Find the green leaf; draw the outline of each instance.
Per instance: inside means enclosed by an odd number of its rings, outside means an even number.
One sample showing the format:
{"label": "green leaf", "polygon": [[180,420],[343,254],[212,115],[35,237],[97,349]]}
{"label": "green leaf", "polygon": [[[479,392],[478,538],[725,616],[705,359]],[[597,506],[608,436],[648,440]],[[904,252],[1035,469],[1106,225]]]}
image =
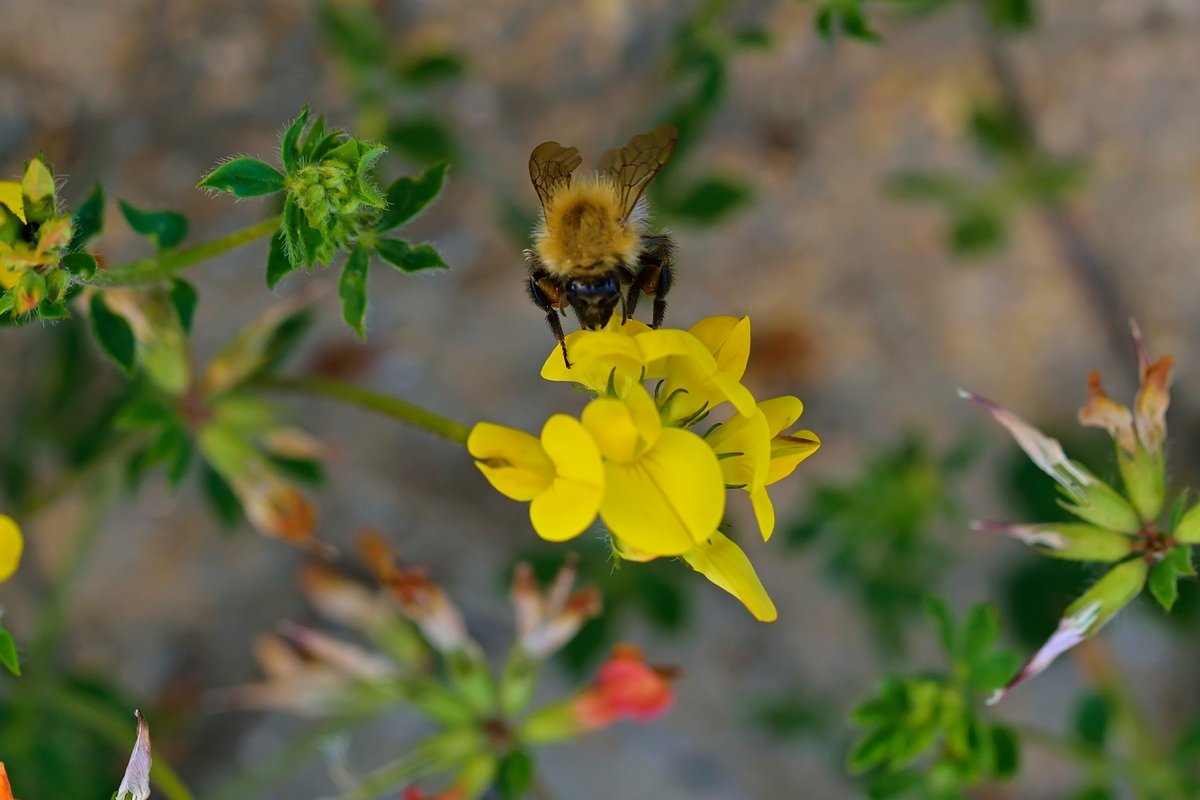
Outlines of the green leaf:
{"label": "green leaf", "polygon": [[1196,571],[1192,559],[1192,549],[1190,545],[1181,545],[1172,549],[1163,559],[1164,563],[1168,563],[1177,575],[1192,577],[1196,575]]}
{"label": "green leaf", "polygon": [[1037,12],[1034,0],[987,0],[984,4],[989,22],[998,29],[1013,32],[1025,31],[1033,28],[1037,21]]}
{"label": "green leaf", "polygon": [[102,185],[97,181],[92,192],[79,206],[76,210],[73,219],[73,234],[68,250],[77,251],[102,230],[104,219],[104,194]]}
{"label": "green leaf", "polygon": [[711,176],[701,180],[685,191],[672,207],[671,212],[676,216],[697,224],[712,224],[727,216],[748,202],[751,196],[750,188],[742,182],[717,176]]}
{"label": "green leaf", "polygon": [[523,749],[518,749],[511,752],[500,761],[497,771],[495,786],[502,800],[519,800],[526,797],[533,783],[534,765],[532,758]]}
{"label": "green leaf", "polygon": [[165,250],[175,247],[184,239],[188,230],[188,221],[182,214],[172,211],[149,211],[138,208],[121,199],[119,205],[128,224],[136,232],[150,239],[158,249]]}
{"label": "green leaf", "polygon": [[905,744],[904,738],[905,732],[894,728],[883,728],[874,731],[863,737],[855,744],[850,753],[847,764],[848,770],[853,774],[859,774],[890,759],[892,752]]}
{"label": "green leaf", "polygon": [[1073,722],[1073,729],[1080,741],[1093,747],[1103,748],[1107,742],[1112,716],[1112,709],[1107,699],[1100,693],[1089,693],[1082,698],[1076,706]]}
{"label": "green leaf", "polygon": [[1154,564],[1151,570],[1148,583],[1151,594],[1165,611],[1171,611],[1178,597],[1178,575],[1171,564],[1165,560]]}
{"label": "green leaf", "polygon": [[977,255],[992,251],[1000,247],[1007,239],[1008,231],[1005,219],[996,211],[980,209],[966,209],[955,216],[951,223],[949,234],[950,245],[953,251],[960,255]]}
{"label": "green leaf", "polygon": [[98,263],[95,257],[85,252],[72,252],[63,257],[61,264],[67,271],[85,281],[93,278],[98,268]]}
{"label": "green leaf", "polygon": [[962,659],[969,664],[975,664],[999,638],[1000,628],[999,615],[994,607],[984,604],[974,605],[968,612],[963,626]]}
{"label": "green leaf", "polygon": [[273,454],[267,454],[271,464],[275,466],[282,475],[310,485],[321,485],[325,479],[325,472],[323,464],[319,460],[299,458],[289,458]]}
{"label": "green leaf", "polygon": [[1020,752],[1018,739],[1013,730],[1007,727],[998,725],[991,728],[993,757],[992,773],[1002,779],[1009,779],[1014,777],[1018,774],[1020,767]]}
{"label": "green leaf", "polygon": [[186,332],[190,332],[198,299],[197,290],[188,282],[180,278],[174,277],[170,281],[169,298],[177,313],[182,329]]}
{"label": "green leaf", "polygon": [[384,26],[369,6],[362,4],[338,2],[325,0],[317,6],[317,17],[319,28],[326,42],[335,54],[351,64],[366,67],[381,65],[386,57],[388,47]]}
{"label": "green leaf", "polygon": [[435,249],[427,244],[419,245],[415,247],[406,242],[396,239],[381,239],[376,242],[376,251],[384,261],[406,273],[412,273],[430,269],[444,269],[448,268]]}
{"label": "green leaf", "polygon": [[375,228],[378,232],[386,232],[410,221],[433,201],[441,191],[448,167],[447,163],[442,163],[429,168],[419,176],[399,178],[389,186],[386,197],[387,206]]}
{"label": "green leaf", "polygon": [[411,117],[401,121],[394,121],[388,126],[384,140],[399,153],[416,162],[434,164],[440,162],[451,162],[455,160],[456,148],[452,135],[442,122],[430,115],[420,117]]}
{"label": "green leaf", "polygon": [[104,301],[102,292],[92,296],[90,304],[90,314],[92,331],[102,350],[110,357],[128,374],[132,374],[136,366],[136,341],[131,327],[124,318],[110,310]]}
{"label": "green leaf", "polygon": [[954,619],[944,601],[933,595],[928,595],[924,601],[924,607],[927,614],[933,622],[943,650],[948,658],[953,658],[958,651],[958,636]]}
{"label": "green leaf", "polygon": [[362,339],[366,340],[365,325],[365,317],[367,305],[367,274],[369,262],[368,250],[360,246],[353,249],[343,268],[339,282],[339,296],[342,302],[344,319],[358,334]]}
{"label": "green leaf", "polygon": [[274,289],[282,278],[297,268],[287,256],[284,234],[281,230],[272,237],[269,250],[266,274],[266,282],[269,289]]}
{"label": "green leaf", "polygon": [[226,480],[210,465],[205,463],[202,470],[201,485],[210,507],[220,523],[226,528],[233,528],[239,523],[243,515],[241,503]]}
{"label": "green leaf", "polygon": [[411,87],[422,87],[460,77],[465,72],[465,61],[460,54],[447,51],[422,54],[401,64],[395,74],[397,81]]}
{"label": "green leaf", "polygon": [[10,633],[5,629],[0,626],[0,664],[6,667],[14,676],[20,676],[19,660],[16,645],[14,640]]}
{"label": "green leaf", "polygon": [[280,162],[287,174],[293,174],[298,166],[300,136],[308,122],[310,111],[309,105],[305,105],[298,116],[290,122],[280,140]]}
{"label": "green leaf", "polygon": [[179,421],[173,409],[157,397],[140,397],[132,400],[121,407],[116,413],[112,421],[112,426],[119,430],[148,430],[158,428],[162,426],[175,424]]}
{"label": "green leaf", "polygon": [[197,184],[197,188],[229,193],[239,198],[246,198],[272,194],[285,189],[285,176],[273,167],[259,160],[245,156],[234,158],[219,165],[209,173]]}
{"label": "green leaf", "polygon": [[982,692],[990,692],[1007,684],[1012,678],[1020,667],[1022,662],[1022,656],[1013,650],[1004,649],[995,651],[977,659],[970,665],[969,683],[972,688]]}

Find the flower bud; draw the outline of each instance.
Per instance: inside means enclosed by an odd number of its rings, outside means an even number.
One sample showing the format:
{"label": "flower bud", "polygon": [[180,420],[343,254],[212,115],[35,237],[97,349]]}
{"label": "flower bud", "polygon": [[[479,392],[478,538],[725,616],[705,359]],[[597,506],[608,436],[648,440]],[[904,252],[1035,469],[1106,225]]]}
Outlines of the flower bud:
{"label": "flower bud", "polygon": [[67,247],[71,240],[73,229],[71,217],[56,217],[43,222],[38,231],[37,238],[37,252],[45,254],[52,253]]}
{"label": "flower bud", "polygon": [[114,800],[147,800],[150,796],[150,772],[152,763],[151,744],[148,726],[144,717],[140,711],[135,711],[137,723],[137,732],[136,741],[121,783],[114,796]]}
{"label": "flower bud", "polygon": [[593,586],[571,591],[577,572],[573,564],[564,566],[545,595],[538,589],[528,564],[519,564],[515,571],[510,597],[516,615],[518,640],[524,651],[535,658],[543,659],[555,653],[573,638],[583,624],[601,612],[601,598],[599,592]]}
{"label": "flower bud", "polygon": [[1010,524],[981,521],[974,521],[971,526],[974,530],[1008,535],[1036,548],[1045,554],[1059,559],[1102,562],[1114,562],[1126,557],[1130,554],[1134,539],[1113,531],[1082,523]]}
{"label": "flower bud", "polygon": [[24,204],[24,210],[28,223],[41,223],[53,217],[57,210],[57,198],[54,178],[48,167],[39,159],[35,158],[28,163],[21,185]]}
{"label": "flower bud", "polygon": [[1172,533],[1172,536],[1178,544],[1200,544],[1200,502],[1183,514]]}
{"label": "flower bud", "polygon": [[52,303],[58,303],[63,301],[70,284],[70,276],[68,272],[60,268],[56,268],[49,271],[46,275],[46,298]]}
{"label": "flower bud", "polygon": [[15,288],[15,301],[14,310],[16,314],[21,315],[29,313],[38,307],[46,295],[47,287],[45,278],[39,273],[32,270],[26,270],[22,275]]}
{"label": "flower bud", "polygon": [[1121,563],[1111,569],[1094,585],[1068,607],[1055,632],[1005,687],[995,692],[987,703],[995,703],[1017,685],[1043,672],[1055,659],[1098,631],[1140,593],[1146,581],[1149,565],[1145,559],[1139,558]]}
{"label": "flower bud", "polygon": [[611,657],[600,668],[591,686],[573,698],[546,707],[530,715],[521,726],[519,734],[524,741],[531,743],[546,743],[573,738],[582,733],[597,730],[626,719],[642,722],[650,721],[660,716],[671,707],[674,697],[669,681],[675,677],[674,671],[652,667],[645,663],[639,650],[631,645],[623,644],[616,647]]}
{"label": "flower bud", "polygon": [[1146,522],[1152,522],[1157,519],[1162,510],[1165,497],[1165,461],[1161,446],[1156,450],[1150,450],[1140,445],[1130,454],[1119,448],[1117,455],[1118,466],[1126,492],[1141,519]]}
{"label": "flower bud", "polygon": [[1140,530],[1142,522],[1132,505],[1118,492],[1078,465],[1074,465],[1077,469],[1089,476],[1089,482],[1083,490],[1082,496],[1072,498],[1076,502],[1059,501],[1063,508],[1084,520],[1100,527],[1123,533],[1133,534]]}

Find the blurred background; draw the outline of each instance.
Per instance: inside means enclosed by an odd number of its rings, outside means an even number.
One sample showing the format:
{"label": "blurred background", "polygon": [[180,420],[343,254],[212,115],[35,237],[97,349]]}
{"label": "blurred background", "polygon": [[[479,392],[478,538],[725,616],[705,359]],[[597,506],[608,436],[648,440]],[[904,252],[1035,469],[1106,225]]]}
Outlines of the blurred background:
{"label": "blurred background", "polygon": [[[1000,605],[1007,643],[1034,648],[1092,572],[1034,558],[1017,544],[968,531],[970,517],[1034,520],[1056,513],[1052,492],[1001,431],[954,395],[960,385],[996,399],[1062,439],[1072,453],[1109,455],[1106,436],[1074,426],[1089,369],[1103,370],[1113,396],[1130,400],[1136,385],[1125,320],[1136,315],[1152,351],[1177,357],[1171,472],[1181,486],[1198,478],[1200,325],[1194,276],[1200,233],[1200,8],[1187,0],[889,3],[861,5],[878,43],[816,30],[831,2],[598,0],[567,4],[523,0],[336,2],[197,0],[8,0],[0,6],[0,173],[14,177],[38,151],[53,165],[73,206],[102,180],[110,197],[185,213],[199,242],[262,218],[262,204],[210,198],[190,188],[220,157],[240,152],[272,160],[280,128],[308,102],[339,126],[389,145],[386,179],[449,160],[448,189],[407,233],[435,244],[452,270],[413,278],[375,269],[365,346],[339,321],[334,272],[284,281],[275,293],[286,297],[308,281],[326,286],[317,326],[292,364],[428,404],[463,422],[486,419],[528,429],[582,398],[537,376],[553,341],[523,289],[523,249],[536,206],[525,167],[531,148],[548,138],[580,147],[586,161],[665,120],[680,125],[681,148],[651,194],[658,220],[676,232],[680,253],[667,324],[684,327],[709,314],[750,315],[754,341],[746,382],[758,397],[796,393],[824,447],[773,493],[782,521],[773,541],[747,547],[781,612],[778,623],[759,625],[731,598],[676,564],[614,575],[585,542],[585,567],[607,592],[608,612],[567,652],[549,685],[570,687],[619,637],[684,670],[675,710],[658,724],[620,727],[554,751],[538,768],[556,798],[850,798],[862,793],[844,773],[848,713],[892,667],[939,663],[919,599],[934,588],[957,610],[984,599]],[[65,495],[25,522],[30,555],[18,577],[0,588],[5,624],[27,643],[49,611],[62,631],[49,655],[118,708],[161,708],[154,743],[201,796],[217,796],[311,726],[285,715],[205,712],[207,691],[256,679],[252,641],[282,619],[312,619],[294,582],[302,554],[241,527],[223,531],[192,481],[174,495],[158,475],[101,514],[78,493]],[[319,501],[321,538],[342,546],[371,525],[452,591],[484,645],[503,646],[512,622],[502,599],[516,554],[546,561],[570,548],[539,549],[523,508],[492,491],[460,448],[352,408],[288,399],[293,418],[332,448]],[[0,456],[9,501],[79,457],[119,380],[76,321],[4,331]],[[1200,711],[1195,586],[1171,618],[1140,601],[1103,635],[1155,728],[1172,736]],[[0,755],[41,796],[108,797],[126,754],[47,712]],[[273,298],[262,285],[265,242],[188,272],[201,294],[193,340],[202,360]],[[1069,658],[997,708],[1000,719],[1069,729],[1087,682]],[[977,797],[1062,799],[1079,775],[1030,746],[1021,778]],[[421,735],[412,715],[391,714],[352,738],[350,761],[365,768],[394,755]],[[316,745],[293,756],[283,779],[240,796],[319,797],[329,784],[326,760]],[[115,264],[147,252],[111,212],[97,249]],[[64,399],[56,368],[65,355],[90,367],[86,396]],[[55,604],[48,575],[75,574],[71,594]],[[95,541],[85,562],[69,560],[81,529]],[[66,774],[79,791],[53,793]]]}

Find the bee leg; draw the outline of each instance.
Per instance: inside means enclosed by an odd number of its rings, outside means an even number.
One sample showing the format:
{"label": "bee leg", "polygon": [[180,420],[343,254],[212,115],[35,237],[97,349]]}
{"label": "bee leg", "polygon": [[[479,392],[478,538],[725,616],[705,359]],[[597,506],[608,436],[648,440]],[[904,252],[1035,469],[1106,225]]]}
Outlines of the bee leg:
{"label": "bee leg", "polygon": [[568,370],[572,366],[568,356],[565,341],[565,337],[559,315],[560,309],[565,315],[565,293],[556,280],[538,270],[531,272],[527,287],[530,296],[534,303],[546,313],[547,322],[562,350],[564,361]]}
{"label": "bee leg", "polygon": [[647,237],[647,247],[639,260],[640,268],[630,290],[630,296],[635,299],[638,292],[654,297],[652,327],[657,328],[661,326],[665,316],[666,306],[666,296],[673,282],[673,262],[674,244],[667,235]]}

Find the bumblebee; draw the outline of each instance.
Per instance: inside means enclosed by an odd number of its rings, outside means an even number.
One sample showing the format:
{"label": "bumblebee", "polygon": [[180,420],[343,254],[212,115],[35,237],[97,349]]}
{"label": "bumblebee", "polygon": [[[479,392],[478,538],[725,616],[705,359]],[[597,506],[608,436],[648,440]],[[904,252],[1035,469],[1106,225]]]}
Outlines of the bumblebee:
{"label": "bumblebee", "polygon": [[632,317],[641,293],[654,298],[652,327],[660,327],[666,310],[666,295],[672,284],[674,243],[667,234],[648,235],[648,206],[643,196],[647,187],[672,154],[679,134],[674,126],[664,125],[650,132],[634,136],[625,147],[609,150],[601,157],[595,174],[572,181],[573,174],[582,161],[577,149],[550,140],[535,147],[529,161],[530,178],[541,202],[542,213],[533,236],[533,247],[524,253],[529,264],[528,291],[534,303],[546,313],[547,321],[570,367],[560,315],[565,316],[568,304],[573,309],[582,328],[594,330],[605,326],[620,303],[623,321]]}

